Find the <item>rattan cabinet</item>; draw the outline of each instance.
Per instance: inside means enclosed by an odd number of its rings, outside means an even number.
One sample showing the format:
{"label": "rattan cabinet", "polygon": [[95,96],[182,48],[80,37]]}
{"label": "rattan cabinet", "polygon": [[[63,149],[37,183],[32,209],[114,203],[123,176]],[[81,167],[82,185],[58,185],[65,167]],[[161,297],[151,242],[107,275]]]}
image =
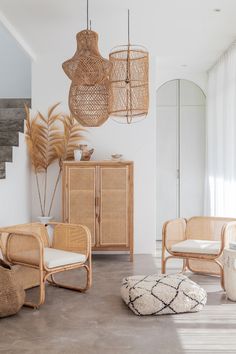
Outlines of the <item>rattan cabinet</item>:
{"label": "rattan cabinet", "polygon": [[132,260],[133,256],[133,162],[127,161],[118,162],[106,161],[90,161],[86,162],[78,161],[66,161],[63,165],[63,176],[62,180],[63,190],[63,222],[76,223],[85,225],[91,230],[93,250],[98,251],[129,251]]}

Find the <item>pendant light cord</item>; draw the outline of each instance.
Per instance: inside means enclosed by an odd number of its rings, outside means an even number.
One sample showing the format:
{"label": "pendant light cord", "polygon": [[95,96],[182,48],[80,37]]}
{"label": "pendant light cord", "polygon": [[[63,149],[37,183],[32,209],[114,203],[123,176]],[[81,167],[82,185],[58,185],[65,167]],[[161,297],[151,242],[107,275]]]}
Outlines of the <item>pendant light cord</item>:
{"label": "pendant light cord", "polygon": [[128,124],[132,123],[132,97],[131,86],[130,67],[130,11],[128,8],[128,47],[127,54],[126,73],[126,83],[127,87],[126,96],[127,105],[126,109],[127,113],[126,117],[127,121]]}
{"label": "pendant light cord", "polygon": [[130,11],[128,8],[128,45],[130,45]]}
{"label": "pendant light cord", "polygon": [[130,48],[130,11],[128,8],[128,17],[127,21],[128,19],[127,27],[128,43],[127,57],[126,60],[127,61],[126,64],[126,84],[128,85],[130,81],[129,72],[129,68],[130,52],[129,54]]}
{"label": "pendant light cord", "polygon": [[87,30],[89,30],[89,0],[87,0]]}

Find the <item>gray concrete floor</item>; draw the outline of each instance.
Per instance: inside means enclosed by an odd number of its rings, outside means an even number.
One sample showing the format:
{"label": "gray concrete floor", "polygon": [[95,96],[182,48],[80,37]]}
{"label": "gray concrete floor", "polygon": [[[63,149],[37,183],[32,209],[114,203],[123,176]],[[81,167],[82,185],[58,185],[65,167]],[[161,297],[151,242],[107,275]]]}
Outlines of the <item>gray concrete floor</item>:
{"label": "gray concrete floor", "polygon": [[[193,275],[189,277],[204,287],[208,292],[208,302],[205,308],[199,313],[150,317],[137,317],[125,306],[120,297],[120,289],[121,281],[124,276],[135,274],[152,274],[160,271],[160,258],[143,255],[136,255],[133,263],[129,262],[128,256],[124,255],[94,256],[93,269],[93,286],[86,294],[82,294],[63,289],[47,286],[46,303],[38,310],[24,308],[15,316],[0,320],[0,353],[12,354],[45,353],[114,354],[144,354],[186,353],[190,354],[205,353],[211,354],[236,353],[236,304],[227,300],[219,285],[219,279],[215,277]],[[74,270],[69,276],[70,280],[78,281],[80,276]],[[171,271],[176,272],[177,268]]]}

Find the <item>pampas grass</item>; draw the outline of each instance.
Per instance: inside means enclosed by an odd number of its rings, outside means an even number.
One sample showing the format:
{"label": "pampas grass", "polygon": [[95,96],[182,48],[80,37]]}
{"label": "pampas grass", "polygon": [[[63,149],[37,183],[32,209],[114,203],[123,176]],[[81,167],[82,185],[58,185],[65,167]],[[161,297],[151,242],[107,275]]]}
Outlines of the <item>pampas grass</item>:
{"label": "pampas grass", "polygon": [[[26,133],[25,133],[28,150],[36,178],[36,183],[42,216],[50,216],[52,207],[62,170],[63,161],[73,159],[73,153],[75,149],[77,149],[83,137],[82,133],[84,130],[76,120],[70,115],[59,113],[55,113],[56,108],[60,105],[56,103],[48,109],[47,115],[43,115],[40,111],[33,117],[31,117],[29,108],[25,105],[26,115]],[[59,170],[55,182],[48,211],[46,213],[47,197],[48,168],[57,160],[59,164]],[[44,183],[43,190],[40,188],[39,179],[39,174],[44,174]]]}

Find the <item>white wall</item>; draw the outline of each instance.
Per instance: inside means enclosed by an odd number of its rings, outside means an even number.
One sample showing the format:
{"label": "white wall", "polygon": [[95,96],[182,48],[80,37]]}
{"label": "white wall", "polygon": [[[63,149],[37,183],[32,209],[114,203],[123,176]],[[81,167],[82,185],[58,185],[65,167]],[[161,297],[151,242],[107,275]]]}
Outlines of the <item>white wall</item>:
{"label": "white wall", "polygon": [[156,79],[157,85],[157,89],[163,84],[168,81],[175,79],[183,79],[191,81],[198,85],[203,91],[206,95],[207,83],[207,72],[205,71],[199,71],[190,65],[191,66],[184,66],[176,64],[175,68],[170,68],[166,65],[165,65],[157,59],[156,61],[157,71],[156,69],[157,75]]}
{"label": "white wall", "polygon": [[[156,140],[158,127],[156,127],[156,89],[162,82],[178,77],[183,77],[194,81],[204,89],[206,77],[205,73],[182,73],[182,69],[176,70],[172,73],[167,71],[166,75],[158,69],[155,58],[151,55],[150,66],[150,110],[147,119],[137,124],[131,125],[120,125],[109,119],[104,125],[98,128],[89,128],[87,135],[89,145],[95,148],[93,159],[105,159],[109,158],[111,153],[118,152],[124,154],[125,158],[133,160],[135,165],[134,221],[135,229],[135,253],[153,253],[155,250],[156,228],[157,219],[156,214],[156,181],[157,177],[156,164]],[[64,51],[56,54],[55,51],[47,54],[37,60],[33,65],[33,72],[32,76],[33,82],[32,89],[33,109],[39,108],[46,111],[47,107],[53,103],[58,101],[62,102],[62,108],[68,111],[67,104],[67,98],[70,83],[61,68],[61,64],[66,57]],[[36,190],[35,179],[32,175],[32,217],[34,221],[40,213]],[[61,220],[61,185],[59,187],[52,214],[56,219]],[[50,174],[55,181],[57,166],[53,166],[52,170]]]}
{"label": "white wall", "polygon": [[[205,81],[205,74],[190,68],[186,71],[179,67],[171,70],[157,61],[156,40],[155,36],[149,36],[140,26],[139,22],[134,20],[132,24],[132,36],[134,43],[139,42],[147,46],[150,52],[150,108],[148,116],[144,121],[134,125],[120,125],[109,119],[102,127],[89,129],[87,136],[89,145],[95,148],[94,159],[101,159],[108,158],[113,152],[120,152],[128,159],[133,160],[135,165],[134,184],[135,188],[134,199],[135,253],[155,253],[156,227],[156,180],[157,176],[156,165],[156,139],[157,135],[156,118],[156,89],[165,81],[176,78],[184,78],[192,80],[204,89]],[[58,101],[62,102],[61,108],[68,112],[67,100],[70,82],[64,73],[61,67],[62,62],[71,57],[76,49],[75,35],[82,27],[84,17],[79,13],[80,19],[72,23],[63,11],[63,23],[55,19],[55,21],[46,23],[45,28],[40,25],[40,31],[25,31],[25,38],[30,38],[31,46],[38,56],[32,65],[32,103],[33,111],[39,110],[46,111],[49,106]],[[108,35],[107,24],[103,18],[99,4],[95,3],[100,16],[96,16],[96,29],[99,34],[99,45],[102,55],[107,57],[110,49],[114,46],[126,41],[126,30],[124,26],[120,27],[117,22],[112,28]],[[40,212],[34,175],[32,173],[32,220],[36,219]],[[59,187],[52,213],[57,220],[61,219],[61,185]],[[116,5],[120,18],[124,18],[127,4],[124,0],[122,5]],[[53,166],[48,178],[55,176],[57,171],[57,166]],[[48,189],[49,195],[52,190],[51,182]],[[118,18],[114,15],[113,20],[118,22]],[[34,26],[32,20],[30,26]]]}
{"label": "white wall", "polygon": [[18,43],[12,36],[0,21],[0,88],[0,98],[27,98],[31,96],[31,61],[28,55],[24,51]]}
{"label": "white wall", "polygon": [[30,179],[29,166],[26,149],[24,134],[20,133],[19,136],[19,147],[13,147],[13,163],[6,163],[6,179],[0,179],[0,227],[5,226],[22,223],[29,222],[31,215],[31,186]]}
{"label": "white wall", "polygon": [[[112,153],[122,153],[126,159],[134,160],[134,199],[135,253],[152,253],[155,251],[156,217],[155,206],[156,202],[155,197],[156,180],[155,178],[156,162],[155,153],[156,149],[155,136],[156,127],[155,110],[155,61],[151,57],[150,70],[150,77],[151,81],[150,88],[150,110],[147,119],[139,123],[132,125],[124,125],[118,124],[110,119],[101,127],[88,129],[87,137],[89,145],[95,148],[93,159],[108,159]],[[61,64],[65,58],[64,50],[60,53],[50,52],[49,55],[39,59],[33,64],[32,85],[32,89],[33,109],[40,108],[46,110],[48,105],[58,101],[62,101],[62,105],[68,112],[67,103],[68,92],[70,83],[61,68]],[[32,175],[33,192],[32,215],[33,221],[40,213],[36,190],[35,179]],[[61,219],[61,204],[60,187],[56,199],[52,213],[56,219]],[[55,166],[50,174],[55,176],[57,167]]]}
{"label": "white wall", "polygon": [[[127,30],[126,23],[127,8],[131,8],[131,38],[133,43],[139,43],[145,45],[151,53],[151,99],[150,112],[145,122],[140,123],[136,126],[119,126],[110,120],[100,128],[91,129],[88,135],[90,144],[96,148],[94,158],[104,158],[114,151],[123,153],[127,158],[135,160],[135,252],[153,252],[155,247],[156,221],[156,143],[157,135],[155,97],[156,89],[166,81],[174,79],[184,79],[191,80],[201,87],[205,93],[207,77],[205,72],[235,37],[235,2],[221,2],[221,14],[212,11],[212,0],[205,1],[185,0],[180,1],[166,0],[151,0],[147,3],[135,0],[101,0],[91,1],[90,14],[93,29],[99,33],[99,46],[102,54],[107,57],[110,50],[113,46],[127,42]],[[16,36],[23,47],[36,56],[36,60],[33,65],[33,109],[45,110],[54,102],[61,101],[63,107],[67,110],[67,99],[69,87],[69,82],[61,68],[61,63],[72,56],[76,47],[75,34],[86,26],[86,0],[70,0],[70,7],[66,1],[50,0],[35,0],[33,4],[31,0],[24,0],[20,6],[18,0],[1,0],[0,10],[5,16],[5,24],[9,21],[11,30]],[[32,216],[33,220],[39,213],[39,209],[33,175],[32,177]],[[56,218],[60,218],[60,194],[58,193],[53,213]],[[56,175],[56,166],[51,173]]]}
{"label": "white wall", "polygon": [[[95,148],[94,159],[100,159],[109,158],[110,154],[116,152],[122,153],[126,158],[134,161],[135,168],[134,179],[134,244],[136,253],[155,253],[156,228],[156,181],[157,177],[156,164],[156,139],[157,135],[156,118],[156,90],[158,86],[169,79],[180,78],[184,77],[195,82],[204,89],[206,77],[205,73],[199,73],[190,68],[187,73],[182,73],[182,68],[177,68],[172,71],[159,66],[152,48],[155,43],[155,38],[149,38],[150,62],[150,108],[148,116],[144,121],[130,126],[118,124],[109,119],[102,127],[88,129],[88,144]],[[76,47],[75,32],[69,32],[67,27],[67,38],[64,30],[63,37],[52,46],[49,41],[44,43],[46,49],[38,56],[32,67],[32,101],[34,110],[38,109],[46,111],[48,106],[58,101],[62,102],[62,108],[68,111],[67,100],[70,82],[62,70],[61,63],[72,56]],[[118,26],[107,37],[106,24],[101,21],[98,29],[99,35],[99,45],[102,55],[107,56],[110,48],[117,43],[118,33]],[[32,218],[34,221],[40,212],[34,177],[32,176]],[[56,219],[61,220],[61,185],[59,188],[52,213]],[[55,178],[57,167],[54,166],[51,173]],[[56,32],[52,31],[50,38],[55,38]]]}

